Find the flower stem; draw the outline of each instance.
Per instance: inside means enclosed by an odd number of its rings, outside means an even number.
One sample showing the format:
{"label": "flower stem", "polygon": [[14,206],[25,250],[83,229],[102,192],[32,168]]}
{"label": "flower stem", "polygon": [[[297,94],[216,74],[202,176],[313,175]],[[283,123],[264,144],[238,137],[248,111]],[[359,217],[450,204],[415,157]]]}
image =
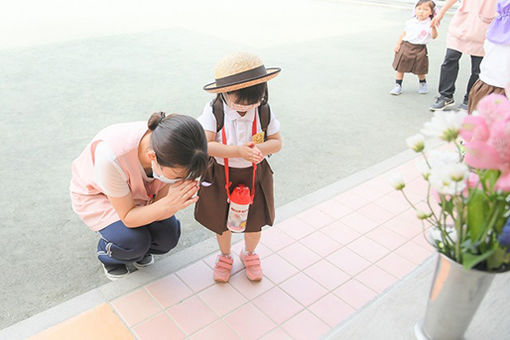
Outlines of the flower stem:
{"label": "flower stem", "polygon": [[404,196],[405,199],[412,208],[416,211],[417,209],[413,203],[409,200],[403,189],[401,191],[403,196]]}

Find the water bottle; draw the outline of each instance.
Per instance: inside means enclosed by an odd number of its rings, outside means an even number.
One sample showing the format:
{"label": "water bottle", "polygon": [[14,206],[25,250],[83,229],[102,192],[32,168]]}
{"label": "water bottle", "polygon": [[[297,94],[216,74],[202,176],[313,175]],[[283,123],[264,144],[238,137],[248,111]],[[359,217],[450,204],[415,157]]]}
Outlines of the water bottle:
{"label": "water bottle", "polygon": [[233,232],[243,232],[246,228],[248,216],[249,207],[252,201],[250,190],[247,186],[241,184],[235,187],[230,197],[230,202],[227,221],[227,228]]}

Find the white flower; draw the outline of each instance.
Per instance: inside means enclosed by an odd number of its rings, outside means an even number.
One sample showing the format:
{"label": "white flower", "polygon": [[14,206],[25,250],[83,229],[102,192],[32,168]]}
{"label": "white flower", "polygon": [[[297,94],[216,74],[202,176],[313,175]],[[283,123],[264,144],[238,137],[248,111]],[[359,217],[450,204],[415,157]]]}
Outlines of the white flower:
{"label": "white flower", "polygon": [[430,152],[429,157],[429,161],[431,168],[442,167],[451,164],[460,162],[459,154],[457,152],[445,151],[434,150]]}
{"label": "white flower", "polygon": [[418,153],[422,152],[425,148],[425,143],[424,136],[420,134],[416,134],[406,139],[406,142],[409,148]]}
{"label": "white flower", "polygon": [[445,166],[443,167],[433,167],[430,174],[429,181],[432,187],[439,193],[445,195],[454,195],[460,193],[466,186],[465,182],[457,182],[451,179],[451,171],[450,166]]}
{"label": "white flower", "polygon": [[389,179],[391,186],[396,190],[403,190],[404,186],[405,188],[405,183],[403,177],[400,173],[394,173]]}
{"label": "white flower", "polygon": [[[430,240],[434,242],[442,242],[443,240],[443,236],[444,236],[441,231],[438,227],[434,227],[430,229],[429,234]],[[448,235],[453,242],[456,242],[457,238],[457,234],[455,229],[453,227],[447,226],[445,229],[446,234]]]}
{"label": "white flower", "polygon": [[425,123],[423,128],[421,131],[424,135],[429,137],[436,138],[449,142],[454,141],[458,137],[459,131],[462,125],[463,120],[467,113],[462,111],[457,112],[451,111],[436,111],[433,117],[430,121]]}
{"label": "white flower", "polygon": [[465,181],[468,177],[469,176],[469,172],[468,168],[465,164],[461,163],[453,163],[455,164],[450,164],[448,167],[449,174],[451,179],[456,182],[461,182]]}
{"label": "white flower", "polygon": [[428,179],[430,175],[430,168],[427,164],[423,159],[417,159],[416,162],[416,166],[418,170],[425,180],[429,180]]}
{"label": "white flower", "polygon": [[428,218],[432,216],[432,213],[428,213],[420,210],[417,210],[416,213],[418,219],[423,220]]}
{"label": "white flower", "polygon": [[457,182],[452,178],[458,178],[461,171],[463,171],[462,166],[460,162],[458,153],[445,151],[434,150],[430,154],[429,161],[431,168],[429,179],[430,184],[438,193],[446,195],[454,195],[462,191],[465,187],[465,181]]}

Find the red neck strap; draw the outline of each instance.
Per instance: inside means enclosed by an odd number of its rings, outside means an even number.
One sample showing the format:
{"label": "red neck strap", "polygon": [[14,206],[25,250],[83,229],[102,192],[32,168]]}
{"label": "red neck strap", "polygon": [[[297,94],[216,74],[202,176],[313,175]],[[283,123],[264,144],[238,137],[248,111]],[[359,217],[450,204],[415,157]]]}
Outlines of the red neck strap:
{"label": "red neck strap", "polygon": [[[228,158],[224,158],[225,175],[226,179],[226,184],[225,186],[229,202],[230,202],[230,189],[231,183],[229,179],[229,171]],[[253,204],[253,200],[255,193],[255,177],[257,165],[254,163],[252,163],[253,169],[252,181],[251,194],[251,200]],[[256,134],[257,132],[257,124],[256,122],[257,112],[255,111],[254,117],[252,125],[252,136]],[[222,128],[222,143],[227,146],[227,142],[225,130],[225,123]]]}

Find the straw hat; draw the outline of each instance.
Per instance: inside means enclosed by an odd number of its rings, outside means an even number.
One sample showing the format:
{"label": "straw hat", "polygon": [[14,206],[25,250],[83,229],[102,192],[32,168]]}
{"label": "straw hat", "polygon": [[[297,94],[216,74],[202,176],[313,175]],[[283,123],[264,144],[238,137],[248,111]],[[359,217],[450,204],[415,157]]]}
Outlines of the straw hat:
{"label": "straw hat", "polygon": [[215,82],[205,85],[203,89],[209,92],[216,93],[221,93],[233,91],[248,87],[265,82],[277,76],[281,70],[279,67],[266,68],[262,62],[258,57],[248,53],[237,53],[226,57],[219,62],[215,69]]}

